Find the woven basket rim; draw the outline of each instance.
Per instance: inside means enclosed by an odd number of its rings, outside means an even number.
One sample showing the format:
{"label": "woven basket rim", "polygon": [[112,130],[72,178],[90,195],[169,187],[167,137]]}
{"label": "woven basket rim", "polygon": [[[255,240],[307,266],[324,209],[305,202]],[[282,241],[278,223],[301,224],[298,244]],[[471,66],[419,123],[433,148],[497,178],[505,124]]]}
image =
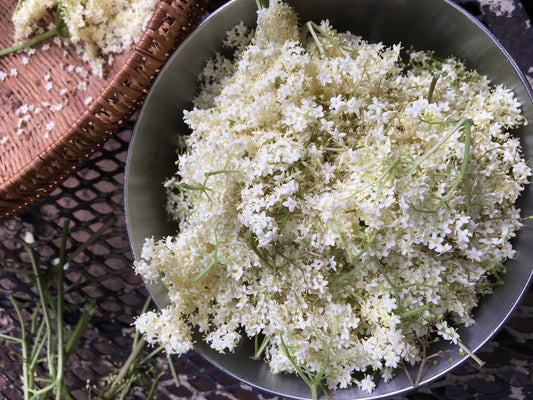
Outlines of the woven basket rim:
{"label": "woven basket rim", "polygon": [[[140,106],[156,76],[173,51],[199,23],[204,15],[208,0],[160,0],[138,43],[134,46],[126,60],[101,93],[55,141],[41,150],[38,155],[0,184],[0,220],[13,216],[41,200],[81,167],[136,111]],[[23,146],[19,151],[25,151]]]}

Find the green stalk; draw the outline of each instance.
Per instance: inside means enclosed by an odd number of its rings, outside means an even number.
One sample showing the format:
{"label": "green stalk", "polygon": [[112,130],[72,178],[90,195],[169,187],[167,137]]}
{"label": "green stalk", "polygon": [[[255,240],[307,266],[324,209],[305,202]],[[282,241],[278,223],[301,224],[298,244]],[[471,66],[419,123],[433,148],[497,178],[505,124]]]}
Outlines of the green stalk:
{"label": "green stalk", "polygon": [[462,350],[472,358],[480,367],[484,365],[484,362],[478,357],[465,345],[460,341],[458,341],[458,344]]}
{"label": "green stalk", "polygon": [[[43,319],[37,331],[34,342],[38,344],[33,348],[32,353],[30,357],[30,370],[34,370],[36,365],[39,361],[39,356],[43,348],[46,341],[46,334],[41,338],[45,327],[45,323]],[[32,383],[28,386],[33,387],[33,376],[32,379]]]}
{"label": "green stalk", "polygon": [[255,353],[252,359],[257,360],[259,360],[261,356],[269,342],[270,338],[270,337],[265,335],[260,345],[259,344],[259,335],[255,335]]}
{"label": "green stalk", "polygon": [[0,50],[0,57],[8,55],[32,46],[40,42],[48,39],[54,36],[58,35],[59,30],[56,27],[51,30],[46,32],[31,39],[8,48]]}
{"label": "green stalk", "polygon": [[321,56],[325,56],[325,51],[317,36],[315,31],[313,28],[312,22],[310,20],[306,25],[312,36],[316,44],[318,49]]}
{"label": "green stalk", "polygon": [[[434,153],[452,136],[469,120],[466,118],[461,118],[455,125],[453,129],[449,132],[437,143],[427,152],[416,160],[413,165],[409,171],[409,174],[413,173],[416,169]],[[449,123],[456,122],[454,121],[450,121]]]}
{"label": "green stalk", "polygon": [[0,333],[0,338],[5,340],[8,342],[21,345],[21,339],[19,338],[4,334]]}
{"label": "green stalk", "polygon": [[[213,266],[219,263],[219,261],[216,257],[216,253],[214,257],[204,270],[199,273],[193,280],[192,282],[195,283],[202,279]],[[215,247],[215,252],[216,252],[216,248]]]}
{"label": "green stalk", "polygon": [[10,299],[15,309],[20,324],[21,330],[21,336],[20,341],[22,353],[23,378],[24,384],[24,400],[29,400],[29,393],[26,389],[29,381],[28,360],[28,349],[27,336],[21,311],[17,303],[12,295],[10,295]]}
{"label": "green stalk", "polygon": [[321,54],[324,56],[325,52],[318,40],[318,38],[313,30],[315,29],[335,47],[345,57],[349,56],[347,52],[341,47],[341,44],[330,35],[326,32],[317,24],[309,20],[306,25],[311,33],[317,45],[322,49]]}
{"label": "green stalk", "polygon": [[168,353],[167,354],[166,356],[170,371],[173,378],[176,386],[180,386],[180,380],[178,375],[173,364],[172,359]]}
{"label": "green stalk", "polygon": [[247,231],[244,236],[248,244],[252,250],[263,263],[269,268],[271,272],[275,273],[275,268],[266,258],[257,247],[252,236],[254,234],[250,231]]}
{"label": "green stalk", "polygon": [[428,92],[428,96],[427,97],[428,103],[431,103],[435,88],[439,77],[438,75],[434,75],[430,84],[430,85]]}
{"label": "green stalk", "polygon": [[59,260],[59,266],[57,276],[57,312],[56,316],[57,330],[57,358],[58,362],[56,380],[56,400],[61,400],[62,386],[63,388],[63,376],[65,364],[64,330],[63,307],[63,285],[64,267],[66,259],[65,252],[66,252],[67,238],[69,220],[65,220],[63,230]]}
{"label": "green stalk", "polygon": [[65,354],[66,358],[70,357],[74,352],[78,343],[86,329],[87,326],[97,310],[97,306],[91,304],[88,308],[84,308],[82,315],[79,320],[72,335],[69,340],[66,346],[65,350]]}
{"label": "green stalk", "polygon": [[391,173],[392,173],[398,164],[399,164],[400,160],[398,159],[391,164],[377,180],[366,185],[362,188],[355,191],[351,197],[355,196],[358,194],[375,185],[380,185],[385,178]]}
{"label": "green stalk", "polygon": [[412,310],[407,311],[399,315],[401,318],[405,318],[416,314],[418,315],[425,310],[428,310],[429,308],[429,307],[426,303],[425,305],[418,307]]}
{"label": "green stalk", "polygon": [[110,388],[103,393],[98,396],[98,399],[109,400],[115,399],[117,394],[120,389],[124,379],[129,371],[131,366],[137,359],[140,353],[144,350],[145,346],[145,342],[144,338],[140,338],[137,342],[132,352],[124,364],[116,377],[113,382]]}
{"label": "green stalk", "polygon": [[467,119],[464,123],[465,137],[465,143],[463,159],[461,165],[460,171],[458,176],[454,183],[448,192],[442,199],[440,203],[443,204],[450,198],[454,191],[463,180],[465,178],[468,166],[468,162],[470,157],[471,137],[471,131],[472,121]]}
{"label": "green stalk", "polygon": [[26,245],[26,249],[29,256],[35,277],[35,283],[36,283],[40,299],[43,311],[43,318],[45,322],[46,326],[47,336],[47,353],[48,365],[50,376],[55,376],[55,365],[52,354],[52,345],[51,341],[52,337],[52,326],[47,304],[48,296],[48,291],[43,288],[43,284],[41,273],[36,261],[35,256],[31,248]]}

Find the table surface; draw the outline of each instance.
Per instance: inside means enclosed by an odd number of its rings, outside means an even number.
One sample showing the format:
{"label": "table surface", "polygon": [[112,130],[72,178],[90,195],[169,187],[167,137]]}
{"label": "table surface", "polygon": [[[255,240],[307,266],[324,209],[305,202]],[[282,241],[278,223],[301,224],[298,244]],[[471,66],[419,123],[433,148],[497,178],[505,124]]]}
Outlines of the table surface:
{"label": "table surface", "polygon": [[[132,270],[133,257],[126,232],[123,204],[124,170],[128,147],[135,121],[133,116],[86,165],[42,202],[14,217],[0,222],[0,258],[10,260],[27,260],[24,242],[29,240],[42,266],[49,266],[58,255],[63,221],[70,220],[69,248],[73,249],[83,243],[109,219],[116,217],[118,221],[71,263],[65,274],[67,282],[81,281],[77,295],[66,298],[68,306],[65,318],[66,323],[75,322],[81,308],[90,301],[98,304],[98,310],[81,340],[79,347],[69,360],[66,379],[73,399],[87,399],[86,382],[96,385],[130,355],[133,332],[131,324],[142,308],[148,295],[141,279]],[[439,380],[395,400],[438,399],[533,399],[533,289],[530,289],[503,328],[478,354],[486,363],[481,370],[470,360]],[[270,394],[259,391],[228,376],[193,351],[180,357],[173,357],[173,363],[182,383],[177,387],[169,373],[164,374],[157,388],[160,399],[257,400],[278,398]],[[529,81],[533,84],[533,30],[531,23],[533,0],[455,0],[486,25],[513,57]],[[0,276],[0,333],[9,333],[16,330],[17,321],[15,311],[8,297],[12,294],[25,310],[33,310],[37,298],[23,275],[4,271]],[[20,365],[11,346],[0,339],[0,399],[22,399],[20,385]],[[131,391],[129,399],[144,399],[147,388],[140,386]],[[226,1],[211,1],[211,12]]]}

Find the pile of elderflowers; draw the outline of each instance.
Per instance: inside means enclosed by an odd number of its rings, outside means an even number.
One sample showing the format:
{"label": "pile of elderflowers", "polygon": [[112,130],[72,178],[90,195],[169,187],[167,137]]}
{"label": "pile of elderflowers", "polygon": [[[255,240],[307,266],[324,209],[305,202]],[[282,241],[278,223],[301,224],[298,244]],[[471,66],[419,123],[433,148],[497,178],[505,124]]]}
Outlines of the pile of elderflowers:
{"label": "pile of elderflowers", "polygon": [[171,304],[159,313],[144,313],[135,324],[150,342],[161,342],[169,352],[184,353],[192,348],[195,328],[216,351],[233,351],[243,332],[258,343],[257,349],[275,372],[297,372],[310,385],[314,397],[320,384],[335,389],[355,385],[371,393],[377,378],[392,379],[396,368],[423,362],[423,345],[430,336],[461,344],[456,328],[473,324],[472,312],[481,296],[490,293],[504,261],[514,256],[510,241],[520,226],[519,210],[513,205],[531,173],[521,156],[519,141],[507,132],[522,123],[518,101],[510,91],[469,70],[455,58],[440,60],[429,52],[412,51],[402,58],[400,45],[371,44],[352,34],[338,32],[326,21],[299,26],[295,12],[282,2],[273,0],[270,7],[258,10],[258,27],[253,33],[241,24],[229,31],[225,44],[235,50],[233,62],[218,54],[201,73],[202,89],[195,99],[195,108],[183,114],[192,132],[186,139],[187,150],[179,156],[178,172],[164,184],[168,191],[168,211],[179,223],[179,233],[159,240],[147,239],[135,268],[147,281],[161,280],[168,288]]}
{"label": "pile of elderflowers", "polygon": [[56,14],[55,28],[60,36],[65,36],[76,45],[83,48],[82,58],[90,64],[96,74],[101,75],[105,57],[119,53],[129,48],[139,40],[159,0],[19,0],[12,19],[15,27],[15,40],[21,40],[30,36],[34,33],[42,33],[43,28],[40,24],[45,14],[50,10],[54,10]]}

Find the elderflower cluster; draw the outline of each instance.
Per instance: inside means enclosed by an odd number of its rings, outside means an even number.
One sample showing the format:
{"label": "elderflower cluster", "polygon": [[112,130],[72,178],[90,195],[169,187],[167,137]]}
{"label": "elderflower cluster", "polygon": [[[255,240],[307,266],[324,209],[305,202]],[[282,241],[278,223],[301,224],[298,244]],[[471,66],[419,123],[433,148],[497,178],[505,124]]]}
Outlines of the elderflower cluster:
{"label": "elderflower cluster", "polygon": [[60,10],[72,43],[83,48],[83,59],[89,63],[95,73],[101,75],[104,63],[103,57],[118,53],[129,48],[139,40],[159,0],[24,0],[16,9],[13,16],[13,20],[15,27],[15,39],[20,40],[26,38],[39,29],[39,22],[48,10]]}
{"label": "elderflower cluster", "polygon": [[344,388],[355,385],[371,393],[377,378],[392,379],[396,368],[423,361],[423,344],[430,334],[455,343],[460,340],[456,327],[473,325],[472,313],[481,296],[491,292],[493,277],[503,270],[502,263],[515,255],[510,242],[520,225],[519,209],[514,205],[531,172],[521,156],[519,141],[508,132],[522,122],[519,103],[510,91],[469,70],[455,58],[440,60],[428,52],[410,52],[402,62],[399,45],[370,44],[354,34],[337,32],[327,21],[299,28],[295,12],[282,2],[274,0],[268,9],[260,9],[255,36],[238,26],[228,34],[228,43],[239,49],[233,62],[217,55],[202,74],[203,88],[191,110],[184,117],[192,132],[186,139],[187,151],[179,156],[178,172],[164,184],[168,191],[168,211],[179,223],[179,233],[159,240],[147,239],[135,269],[148,280],[161,280],[168,288],[171,304],[158,313],[149,312],[138,317],[135,325],[152,342],[158,341],[171,352],[183,353],[192,348],[192,330],[197,329],[214,349],[222,352],[234,350],[243,333],[267,343],[263,355],[273,372],[306,371],[313,386],[323,379],[329,388]]}

